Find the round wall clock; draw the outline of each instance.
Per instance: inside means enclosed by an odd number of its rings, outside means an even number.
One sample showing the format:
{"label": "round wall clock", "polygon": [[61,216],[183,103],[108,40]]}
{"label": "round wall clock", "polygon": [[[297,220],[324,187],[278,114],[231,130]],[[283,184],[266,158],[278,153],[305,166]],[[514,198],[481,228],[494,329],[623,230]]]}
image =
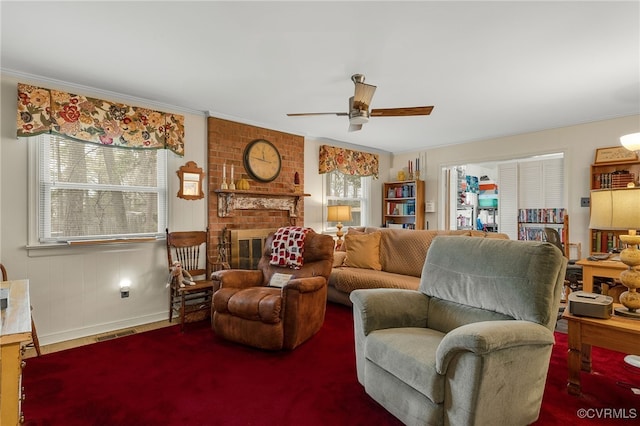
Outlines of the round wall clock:
{"label": "round wall clock", "polygon": [[269,141],[262,139],[258,139],[249,143],[245,149],[243,158],[244,166],[247,172],[252,178],[261,182],[270,182],[277,178],[281,170],[281,157],[277,148]]}

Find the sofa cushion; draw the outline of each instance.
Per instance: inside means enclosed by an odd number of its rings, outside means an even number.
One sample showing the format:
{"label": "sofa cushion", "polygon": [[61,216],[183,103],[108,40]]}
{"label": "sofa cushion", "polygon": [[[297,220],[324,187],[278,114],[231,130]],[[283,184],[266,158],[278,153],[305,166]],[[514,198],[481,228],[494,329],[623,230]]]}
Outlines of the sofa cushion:
{"label": "sofa cushion", "polygon": [[433,239],[443,231],[406,230],[396,229],[389,229],[382,232],[380,251],[380,261],[382,265],[382,270],[388,272],[416,277],[420,277],[428,249]]}
{"label": "sofa cushion", "polygon": [[377,330],[371,333],[367,337],[365,352],[365,357],[370,361],[427,397],[434,403],[440,403],[444,402],[445,384],[445,376],[438,374],[436,370],[436,350],[445,335],[435,330],[425,328],[409,327]]}
{"label": "sofa cushion", "polygon": [[344,267],[333,268],[327,285],[335,287],[338,290],[348,293],[356,289],[381,288],[395,288],[417,290],[420,282],[420,278],[407,275],[396,274],[383,271],[378,271],[367,269]]}
{"label": "sofa cushion", "polygon": [[346,251],[340,251],[338,250],[334,252],[333,263],[332,267],[339,267],[344,265],[344,261],[346,257]]}
{"label": "sofa cushion", "polygon": [[277,323],[281,321],[282,302],[281,291],[279,288],[267,287],[253,287],[245,289],[229,287],[218,290],[219,295],[214,300],[215,312],[227,313],[239,318],[266,323],[273,324]]}
{"label": "sofa cushion", "polygon": [[382,267],[380,260],[380,247],[381,233],[376,232],[372,233],[358,235],[349,233],[345,235],[346,247],[346,257],[344,261],[345,266],[357,268],[371,269],[379,271]]}

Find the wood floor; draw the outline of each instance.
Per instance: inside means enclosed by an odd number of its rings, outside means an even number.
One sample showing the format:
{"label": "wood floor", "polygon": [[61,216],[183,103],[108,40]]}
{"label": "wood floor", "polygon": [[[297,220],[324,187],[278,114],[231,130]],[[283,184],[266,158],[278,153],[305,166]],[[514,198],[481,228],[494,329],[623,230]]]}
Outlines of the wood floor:
{"label": "wood floor", "polygon": [[[42,355],[82,346],[92,344],[97,342],[121,337],[137,333],[158,329],[176,324],[175,320],[171,323],[167,320],[157,322],[108,332],[95,335],[47,345],[41,345],[41,353]],[[24,358],[29,358],[37,356],[35,349],[31,346],[28,346],[24,355]]]}

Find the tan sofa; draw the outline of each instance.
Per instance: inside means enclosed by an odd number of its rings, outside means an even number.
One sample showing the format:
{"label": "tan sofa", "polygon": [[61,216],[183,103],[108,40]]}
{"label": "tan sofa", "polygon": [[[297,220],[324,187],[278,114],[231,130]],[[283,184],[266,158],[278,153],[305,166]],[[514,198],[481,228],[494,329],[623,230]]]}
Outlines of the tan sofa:
{"label": "tan sofa", "polygon": [[345,237],[345,242],[341,248],[334,253],[334,262],[328,284],[328,301],[351,306],[349,296],[352,291],[358,289],[383,288],[418,289],[422,270],[428,249],[435,237],[439,235],[452,235],[508,239],[507,234],[464,230],[410,230],[371,227],[361,228],[350,228]]}

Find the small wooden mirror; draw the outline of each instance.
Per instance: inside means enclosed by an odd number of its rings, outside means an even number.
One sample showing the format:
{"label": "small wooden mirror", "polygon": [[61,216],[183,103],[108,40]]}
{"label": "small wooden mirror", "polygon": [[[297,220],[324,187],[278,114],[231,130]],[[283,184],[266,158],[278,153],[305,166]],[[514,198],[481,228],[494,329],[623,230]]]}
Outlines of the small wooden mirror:
{"label": "small wooden mirror", "polygon": [[195,200],[204,198],[204,195],[202,185],[204,173],[202,169],[198,167],[196,163],[192,161],[189,161],[176,172],[180,181],[180,189],[177,195],[180,198],[191,200]]}

